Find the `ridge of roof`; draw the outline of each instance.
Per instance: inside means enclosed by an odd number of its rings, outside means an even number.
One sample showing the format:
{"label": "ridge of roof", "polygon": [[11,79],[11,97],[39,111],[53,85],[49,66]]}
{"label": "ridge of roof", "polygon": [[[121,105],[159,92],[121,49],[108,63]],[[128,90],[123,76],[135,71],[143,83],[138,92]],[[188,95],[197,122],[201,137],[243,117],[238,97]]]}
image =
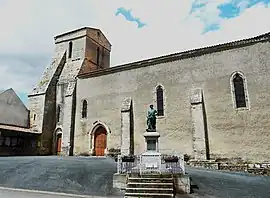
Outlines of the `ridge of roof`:
{"label": "ridge of roof", "polygon": [[95,71],[93,71],[86,73],[78,75],[79,78],[88,78],[88,77],[104,75],[110,73],[132,69],[148,66],[157,64],[162,63],[170,62],[178,60],[183,59],[200,56],[206,54],[208,54],[237,48],[247,46],[256,43],[261,42],[270,41],[270,32],[268,32],[263,34],[253,37],[228,42],[199,48],[189,50],[170,54],[165,55],[152,58],[119,65],[101,70]]}
{"label": "ridge of roof", "polygon": [[108,39],[105,35],[101,30],[101,29],[96,28],[92,27],[85,26],[85,27],[80,28],[65,32],[61,34],[55,36],[54,39],[55,40],[61,37],[71,34],[84,30],[92,30],[99,31],[105,38],[110,45],[111,45],[110,41]]}

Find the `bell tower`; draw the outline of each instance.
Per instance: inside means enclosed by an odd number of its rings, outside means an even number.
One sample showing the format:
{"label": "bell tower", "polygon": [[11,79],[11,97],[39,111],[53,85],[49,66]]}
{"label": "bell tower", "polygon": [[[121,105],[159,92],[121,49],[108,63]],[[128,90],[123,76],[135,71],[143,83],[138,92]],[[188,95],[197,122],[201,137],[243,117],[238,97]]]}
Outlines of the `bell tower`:
{"label": "bell tower", "polygon": [[93,70],[109,68],[110,66],[110,60],[111,44],[102,32],[101,30],[94,28],[89,27],[86,27],[75,30],[59,35],[55,37],[55,42],[56,46],[65,45],[67,49],[66,53],[67,62],[72,62],[84,60],[84,62],[80,70],[79,74],[87,73],[93,71]]}
{"label": "bell tower", "polygon": [[[31,120],[31,130],[35,131],[41,135],[38,144],[39,155],[45,155],[59,153],[62,155],[72,155],[73,149],[75,113],[74,109],[76,105],[76,77],[80,74],[86,73],[97,70],[105,69],[110,67],[110,57],[111,45],[103,33],[98,29],[86,27],[67,32],[54,37],[55,43],[55,50],[51,64],[46,67],[40,80],[29,95],[29,100]],[[58,136],[61,136],[61,142],[58,141]]]}

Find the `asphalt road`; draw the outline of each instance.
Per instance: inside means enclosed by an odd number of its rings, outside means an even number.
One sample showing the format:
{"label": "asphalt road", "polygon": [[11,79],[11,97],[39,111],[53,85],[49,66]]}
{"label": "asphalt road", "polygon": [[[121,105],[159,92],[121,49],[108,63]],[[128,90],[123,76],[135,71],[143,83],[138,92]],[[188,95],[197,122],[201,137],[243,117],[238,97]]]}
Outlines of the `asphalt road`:
{"label": "asphalt road", "polygon": [[54,192],[98,196],[103,196],[108,197],[118,193],[113,190],[112,182],[113,184],[113,175],[116,171],[116,164],[111,158],[97,158],[93,157],[89,158],[77,157],[67,157],[47,156],[45,157],[0,157],[0,186],[4,187]]}
{"label": "asphalt road", "polygon": [[[108,196],[96,196],[78,195],[74,195],[61,193],[47,192],[30,191],[26,191],[18,189],[9,189],[1,188],[0,186],[0,197],[3,198],[42,198],[104,198]],[[113,196],[109,198],[119,198],[119,196]]]}
{"label": "asphalt road", "polygon": [[[32,198],[36,197],[47,198],[73,198],[79,196],[71,196],[52,194],[48,195],[37,192],[15,191],[1,188],[3,187],[32,190],[84,195],[95,197],[124,197],[112,188],[113,175],[116,171],[116,164],[111,158],[79,157],[62,157],[50,156],[48,157],[0,157],[0,198]],[[270,177],[264,176],[255,176],[250,174],[229,172],[213,171],[203,169],[187,168],[187,172],[192,178],[193,193],[189,195],[184,195],[179,197],[202,198],[270,198]]]}
{"label": "asphalt road", "polygon": [[255,176],[250,174],[221,171],[213,171],[202,169],[187,168],[187,173],[191,176],[192,180],[192,184],[194,193],[189,196],[194,197],[217,198],[270,198],[270,176]]}
{"label": "asphalt road", "polygon": [[0,189],[0,197],[3,198],[38,198],[36,197],[43,198],[80,198],[77,196],[69,196],[65,195],[51,194],[46,194],[37,192],[33,192],[17,191],[16,189],[16,191],[8,189]]}

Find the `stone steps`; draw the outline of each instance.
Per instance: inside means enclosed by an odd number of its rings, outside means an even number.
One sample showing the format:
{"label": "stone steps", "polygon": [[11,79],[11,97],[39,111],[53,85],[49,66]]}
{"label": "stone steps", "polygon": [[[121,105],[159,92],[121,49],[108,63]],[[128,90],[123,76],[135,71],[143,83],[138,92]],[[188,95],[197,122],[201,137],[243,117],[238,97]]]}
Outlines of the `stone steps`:
{"label": "stone steps", "polygon": [[135,187],[133,188],[129,187],[125,189],[127,190],[125,191],[128,191],[130,193],[139,193],[137,192],[146,193],[164,193],[168,194],[173,193],[173,188],[156,188],[150,187],[152,188],[148,187],[142,188]]}
{"label": "stone steps", "polygon": [[128,186],[131,188],[136,187],[140,188],[144,188],[142,187],[148,188],[149,186],[153,188],[158,188],[162,187],[166,188],[170,187],[168,188],[173,188],[173,183],[151,183],[153,182],[149,183],[145,183],[132,182],[128,183]]}
{"label": "stone steps", "polygon": [[173,179],[171,178],[129,178],[128,180],[131,182],[135,182],[139,183],[137,182],[144,183],[172,183],[173,181]]}
{"label": "stone steps", "polygon": [[170,197],[174,197],[174,195],[173,180],[172,175],[168,174],[164,175],[160,174],[149,174],[145,175],[130,175],[128,178],[127,186],[126,190],[125,197],[165,197],[163,198]]}
{"label": "stone steps", "polygon": [[145,197],[154,197],[167,198],[171,198],[175,196],[172,194],[168,194],[160,193],[162,194],[156,193],[126,193],[125,196],[125,198],[129,198],[138,197],[136,198]]}

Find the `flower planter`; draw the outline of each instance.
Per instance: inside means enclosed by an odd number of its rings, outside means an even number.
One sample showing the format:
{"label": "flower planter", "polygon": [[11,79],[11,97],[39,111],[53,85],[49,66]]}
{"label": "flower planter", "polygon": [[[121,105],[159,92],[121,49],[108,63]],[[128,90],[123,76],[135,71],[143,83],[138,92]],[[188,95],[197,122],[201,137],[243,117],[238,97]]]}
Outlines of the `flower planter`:
{"label": "flower planter", "polygon": [[136,159],[132,156],[125,156],[123,157],[122,158],[122,162],[134,162],[135,160]]}
{"label": "flower planter", "polygon": [[167,163],[174,163],[178,162],[178,159],[165,159],[163,160]]}
{"label": "flower planter", "polygon": [[163,158],[166,164],[167,163],[175,163],[179,161],[178,157],[176,156],[167,156]]}

